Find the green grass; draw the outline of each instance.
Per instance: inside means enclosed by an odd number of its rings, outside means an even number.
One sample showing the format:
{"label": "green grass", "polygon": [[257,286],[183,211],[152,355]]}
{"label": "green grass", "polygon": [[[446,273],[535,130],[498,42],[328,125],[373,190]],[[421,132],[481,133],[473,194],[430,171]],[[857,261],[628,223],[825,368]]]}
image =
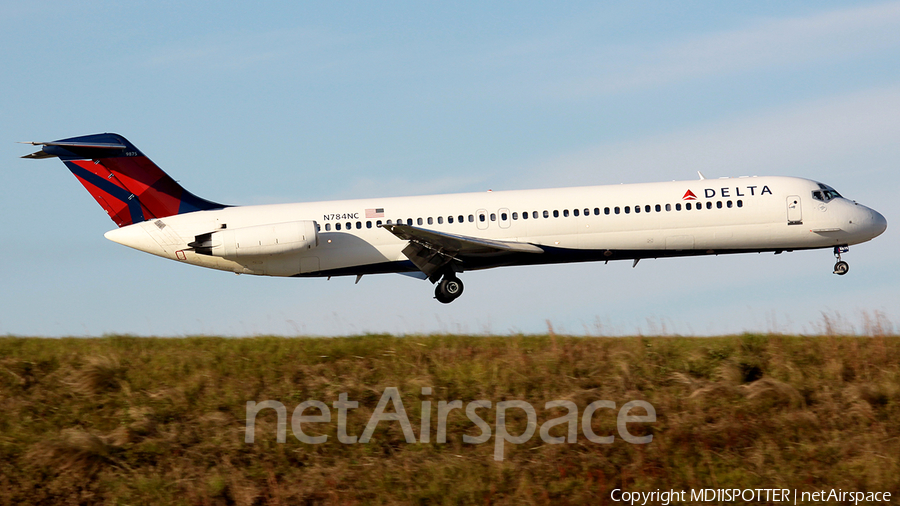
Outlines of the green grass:
{"label": "green grass", "polygon": [[[582,338],[558,336],[360,336],[334,339],[261,337],[242,339],[196,337],[179,339],[122,337],[51,339],[9,337],[0,339],[0,504],[593,504],[608,500],[611,489],[784,488],[900,491],[900,337],[877,334],[870,337],[749,335],[708,338]],[[432,401],[431,444],[407,444],[398,422],[381,422],[369,444],[344,445],[336,441],[336,409],[331,423],[303,427],[311,435],[328,434],[326,444],[301,444],[289,430],[286,444],[275,442],[276,411],[267,409],[258,414],[255,444],[244,443],[246,401],[280,400],[290,413],[297,404],[311,398],[331,405],[343,391],[361,406],[348,414],[349,434],[360,435],[386,387],[398,387],[417,436],[423,399]],[[447,444],[435,443],[437,402],[458,400],[524,400],[536,407],[539,425],[566,412],[542,409],[546,401],[571,399],[579,408],[578,443],[555,445],[543,443],[537,434],[522,445],[507,444],[503,462],[493,460],[494,438],[482,445],[463,444],[462,435],[481,433],[458,409],[448,417]],[[580,413],[594,400],[613,400],[617,407],[636,398],[650,402],[657,411],[656,423],[628,425],[635,435],[653,434],[652,443],[634,446],[618,438],[613,411],[599,410],[592,425],[598,435],[616,435],[613,445],[592,444],[581,434]],[[508,415],[509,433],[520,434],[526,419],[513,409]],[[494,410],[478,412],[494,428]],[[433,387],[432,396],[421,396],[421,387]],[[552,435],[566,433],[562,425]]]}

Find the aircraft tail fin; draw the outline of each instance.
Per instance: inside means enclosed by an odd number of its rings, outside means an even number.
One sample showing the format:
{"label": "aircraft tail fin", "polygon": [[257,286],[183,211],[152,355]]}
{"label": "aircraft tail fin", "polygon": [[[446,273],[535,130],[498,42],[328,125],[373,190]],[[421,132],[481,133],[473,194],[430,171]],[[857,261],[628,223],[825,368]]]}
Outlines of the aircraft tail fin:
{"label": "aircraft tail fin", "polygon": [[186,190],[122,136],[112,133],[104,133],[70,138],[51,142],[30,142],[26,144],[41,145],[42,150],[22,157],[37,159],[59,157],[64,163],[119,227],[158,218],[202,210],[220,209],[228,206],[200,198]]}

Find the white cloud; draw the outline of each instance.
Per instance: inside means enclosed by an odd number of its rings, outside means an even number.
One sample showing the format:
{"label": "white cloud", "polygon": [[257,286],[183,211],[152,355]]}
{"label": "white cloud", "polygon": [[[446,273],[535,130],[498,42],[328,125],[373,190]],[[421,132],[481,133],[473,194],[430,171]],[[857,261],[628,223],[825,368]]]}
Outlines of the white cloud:
{"label": "white cloud", "polygon": [[693,178],[699,169],[708,177],[747,175],[784,175],[811,176],[836,173],[847,169],[840,164],[854,157],[857,169],[865,165],[883,165],[900,157],[900,121],[896,118],[900,107],[900,87],[874,89],[802,103],[792,107],[764,111],[749,117],[736,118],[631,141],[601,144],[579,151],[539,162],[528,171],[532,177],[515,179],[520,187],[545,186],[548,172],[556,175],[555,185],[601,184]]}
{"label": "white cloud", "polygon": [[[275,62],[296,65],[297,56],[306,55],[305,60],[320,61],[319,53],[348,44],[351,38],[324,30],[299,28],[290,30],[277,30],[259,33],[238,33],[218,34],[213,37],[194,41],[178,41],[174,44],[157,49],[147,60],[147,64],[152,67],[188,67],[206,70],[231,70],[246,71],[253,66]],[[327,63],[321,61],[318,66],[327,67]]]}
{"label": "white cloud", "polygon": [[672,41],[650,48],[628,46],[606,47],[592,55],[584,55],[582,66],[593,70],[585,76],[560,82],[547,91],[557,95],[580,96],[595,96],[657,86],[717,75],[727,75],[773,67],[803,66],[814,62],[839,60],[900,46],[900,1],[819,13],[805,17],[782,19],[765,19],[745,28],[701,35],[682,41]]}

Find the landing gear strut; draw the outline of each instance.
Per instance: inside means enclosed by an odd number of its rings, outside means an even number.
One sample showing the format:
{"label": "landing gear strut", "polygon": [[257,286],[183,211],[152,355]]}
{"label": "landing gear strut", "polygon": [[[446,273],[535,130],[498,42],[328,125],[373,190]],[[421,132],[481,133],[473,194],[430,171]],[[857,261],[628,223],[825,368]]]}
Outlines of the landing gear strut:
{"label": "landing gear strut", "polygon": [[849,264],[846,262],[841,260],[841,254],[849,251],[849,246],[834,246],[834,257],[838,260],[834,267],[833,274],[843,275],[847,273],[849,269]]}
{"label": "landing gear strut", "polygon": [[437,284],[435,288],[435,299],[442,303],[447,304],[453,301],[463,293],[463,283],[453,274],[445,274],[441,280]]}

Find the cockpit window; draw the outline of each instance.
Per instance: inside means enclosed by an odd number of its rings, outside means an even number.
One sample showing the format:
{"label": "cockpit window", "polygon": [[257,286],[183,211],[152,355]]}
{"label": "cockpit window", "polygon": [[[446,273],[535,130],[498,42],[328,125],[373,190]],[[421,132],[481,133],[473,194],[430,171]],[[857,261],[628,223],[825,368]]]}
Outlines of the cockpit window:
{"label": "cockpit window", "polygon": [[837,191],[830,187],[821,183],[818,183],[820,190],[813,191],[812,194],[813,198],[826,203],[836,198],[843,198]]}

